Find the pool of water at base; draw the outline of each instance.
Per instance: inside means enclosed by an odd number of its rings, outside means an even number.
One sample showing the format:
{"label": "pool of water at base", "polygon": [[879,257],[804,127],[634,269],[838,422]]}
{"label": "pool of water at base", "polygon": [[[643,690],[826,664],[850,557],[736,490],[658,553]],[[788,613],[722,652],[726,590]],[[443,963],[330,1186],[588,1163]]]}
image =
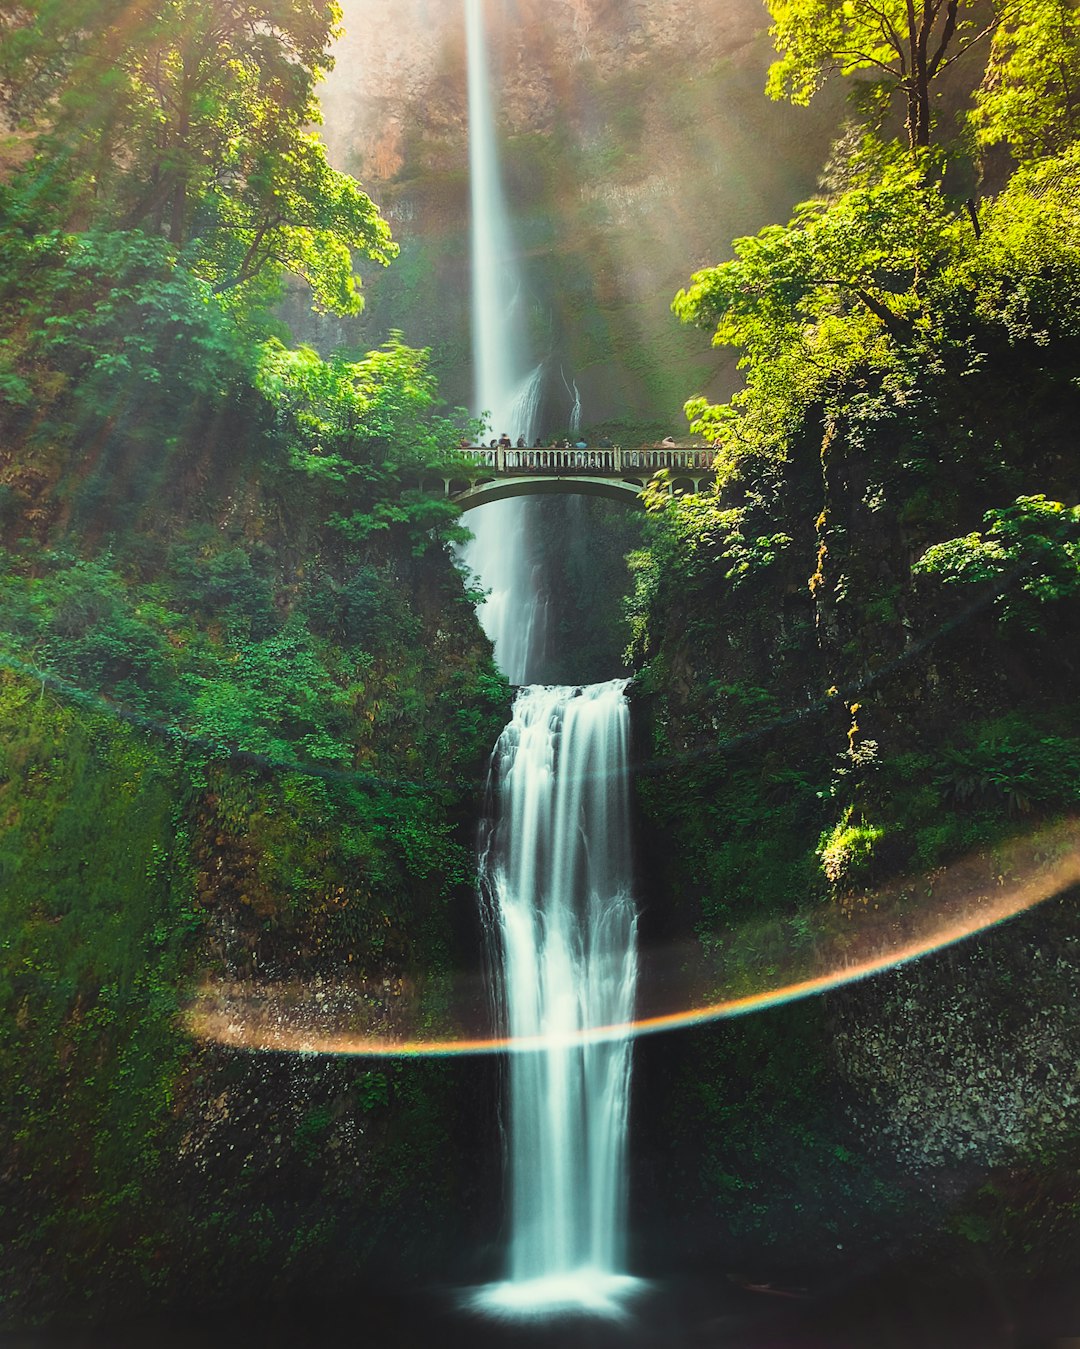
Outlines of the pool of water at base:
{"label": "pool of water at base", "polygon": [[237,1306],[196,1317],[155,1318],[86,1330],[12,1332],[0,1335],[2,1349],[429,1349],[642,1349],[1080,1349],[1080,1270],[1039,1286],[1010,1301],[998,1286],[972,1284],[929,1291],[895,1280],[809,1298],[799,1288],[778,1286],[736,1287],[727,1279],[688,1278],[652,1284],[622,1321],[568,1317],[541,1322],[502,1322],[462,1311],[462,1289],[388,1295],[359,1288],[351,1299],[332,1303],[315,1299],[283,1306]]}

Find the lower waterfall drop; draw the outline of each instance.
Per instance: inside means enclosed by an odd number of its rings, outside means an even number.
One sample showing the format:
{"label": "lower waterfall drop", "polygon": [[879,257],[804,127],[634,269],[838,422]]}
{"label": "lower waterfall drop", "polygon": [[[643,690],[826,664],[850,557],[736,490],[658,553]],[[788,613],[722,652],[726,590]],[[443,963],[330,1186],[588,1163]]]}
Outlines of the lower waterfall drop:
{"label": "lower waterfall drop", "polygon": [[471,1303],[479,1309],[507,1316],[540,1316],[571,1312],[620,1316],[623,1303],[642,1283],[626,1274],[627,1146],[631,1043],[625,1034],[605,1031],[632,1021],[637,973],[636,916],[632,893],[628,776],[628,710],[623,679],[586,687],[530,686],[519,690],[512,718],[491,756],[491,807],[479,867],[499,1014],[509,1038],[540,1046],[509,1053],[508,1170],[511,1227],[506,1280],[477,1291]]}

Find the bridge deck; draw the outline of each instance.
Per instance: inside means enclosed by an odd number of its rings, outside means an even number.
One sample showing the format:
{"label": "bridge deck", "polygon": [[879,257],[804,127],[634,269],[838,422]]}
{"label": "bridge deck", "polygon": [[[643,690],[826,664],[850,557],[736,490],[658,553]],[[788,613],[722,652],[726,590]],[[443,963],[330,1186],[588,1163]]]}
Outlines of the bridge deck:
{"label": "bridge deck", "polygon": [[511,497],[553,493],[600,495],[641,507],[641,493],[650,479],[663,470],[670,471],[669,492],[699,491],[713,478],[713,450],[702,446],[645,445],[627,448],[619,446],[576,449],[529,447],[463,447],[459,463],[424,473],[422,481],[429,488],[440,480],[444,493],[466,510]]}
{"label": "bridge deck", "polygon": [[712,467],[713,450],[708,447],[647,445],[625,448],[620,446],[577,449],[526,447],[503,448],[471,447],[462,451],[479,466],[497,474],[505,473],[538,472],[562,476],[572,472],[615,477],[657,472],[663,469],[709,472]]}

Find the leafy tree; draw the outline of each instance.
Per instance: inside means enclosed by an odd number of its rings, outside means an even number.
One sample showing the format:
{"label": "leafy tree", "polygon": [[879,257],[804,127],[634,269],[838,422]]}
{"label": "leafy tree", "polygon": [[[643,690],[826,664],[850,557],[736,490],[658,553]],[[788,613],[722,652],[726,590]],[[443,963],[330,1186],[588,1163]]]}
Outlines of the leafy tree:
{"label": "leafy tree", "polygon": [[1080,10],[1068,0],[1028,0],[1005,11],[994,35],[985,79],[977,94],[972,119],[979,143],[988,146],[1003,143],[1021,160],[1061,152],[1076,138],[1080,116]]}
{"label": "leafy tree", "polygon": [[921,165],[892,164],[877,186],[856,188],[832,203],[817,199],[800,204],[789,226],[769,226],[754,237],[735,240],[735,260],[695,273],[689,290],[679,291],[673,303],[674,312],[684,320],[715,327],[714,344],[743,346],[757,359],[769,356],[791,335],[791,329],[829,314],[867,310],[896,337],[907,335],[920,310],[920,285],[929,270],[951,251],[948,237],[954,212]]}
{"label": "leafy tree", "polygon": [[429,368],[429,352],[409,348],[396,337],[356,362],[338,356],[325,361],[311,348],[288,349],[274,340],[264,346],[255,385],[274,409],[278,435],[282,438],[290,466],[321,493],[330,525],[355,544],[377,531],[402,526],[422,551],[431,530],[446,538],[466,538],[458,524],[458,507],[439,496],[428,495],[415,485],[417,474],[429,467],[454,461],[461,428],[439,414],[436,384]]}
{"label": "leafy tree", "polygon": [[905,108],[908,143],[912,148],[929,146],[932,132],[931,85],[956,61],[995,29],[995,9],[969,0],[849,0],[765,0],[774,23],[771,31],[780,59],[771,67],[766,90],[774,99],[785,98],[805,106],[830,73],[861,77],[861,91],[882,111],[899,95]]}
{"label": "leafy tree", "polygon": [[932,546],[913,567],[914,575],[935,578],[947,586],[991,586],[999,589],[996,606],[1004,619],[1037,634],[1045,630],[1044,606],[1051,602],[1080,597],[1080,507],[1069,507],[1039,495],[1019,498],[1012,507],[986,512],[984,530]]}
{"label": "leafy tree", "polygon": [[733,260],[697,272],[674,299],[672,309],[683,320],[713,331],[713,344],[741,347],[748,386],[727,405],[713,406],[698,398],[686,404],[695,432],[716,440],[729,462],[749,449],[775,447],[804,408],[857,363],[888,360],[894,345],[920,341],[935,322],[931,302],[933,280],[971,245],[971,232],[936,183],[932,160],[925,151],[914,163],[907,155],[886,154],[878,183],[856,187],[831,203],[820,199],[801,204],[788,226],[769,226],[755,236],[735,240]]}
{"label": "leafy tree", "polygon": [[308,280],[318,304],[339,313],[357,313],[362,305],[350,251],[385,264],[397,253],[386,224],[353,179],[331,168],[311,126],[320,120],[314,89],[332,63],[327,49],[340,13],[332,0],[176,0],[128,5],[111,0],[77,0],[71,5],[29,0],[0,31],[0,66],[11,108],[38,153],[17,182],[22,198],[67,228],[93,223],[163,235],[217,291],[232,291],[287,269]]}
{"label": "leafy tree", "polygon": [[355,362],[338,356],[325,360],[309,347],[290,349],[273,339],[264,345],[256,379],[257,387],[276,409],[279,429],[287,437],[292,464],[311,477],[354,486],[358,480],[379,478],[386,471],[428,466],[453,459],[453,449],[462,432],[448,420],[433,415],[438,405],[437,387],[429,366],[430,352],[408,347],[396,336]]}
{"label": "leafy tree", "polygon": [[1080,337],[1080,143],[1061,155],[1021,166],[998,197],[982,205],[982,236],[964,267],[965,290],[943,298],[962,302],[965,291],[973,294],[977,318],[1004,329],[1011,344],[1030,341],[1043,348],[1056,338]]}
{"label": "leafy tree", "polygon": [[167,241],[136,232],[90,232],[59,241],[46,287],[30,300],[29,315],[39,323],[37,350],[80,382],[82,396],[107,403],[121,379],[158,386],[168,382],[186,389],[188,395],[216,390],[233,373],[243,351],[236,331],[213,298],[208,285],[177,264]]}

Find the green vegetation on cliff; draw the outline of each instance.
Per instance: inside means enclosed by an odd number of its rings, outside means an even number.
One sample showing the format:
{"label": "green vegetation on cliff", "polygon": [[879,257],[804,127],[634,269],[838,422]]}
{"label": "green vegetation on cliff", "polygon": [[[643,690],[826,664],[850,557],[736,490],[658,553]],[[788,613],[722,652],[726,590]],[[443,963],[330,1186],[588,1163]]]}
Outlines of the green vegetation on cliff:
{"label": "green vegetation on cliff", "polygon": [[461,1184],[440,1162],[448,1128],[447,1073],[366,1072],[200,1046],[185,1033],[181,1016],[197,979],[333,981],[383,1019],[401,988],[438,984],[459,954],[458,902],[471,902],[471,832],[486,756],[505,718],[506,694],[449,548],[462,534],[455,507],[419,489],[423,468],[452,462],[462,423],[443,416],[426,355],[395,340],[357,359],[295,347],[274,311],[285,275],[300,277],[317,307],[351,315],[362,305],[355,259],[389,263],[396,251],[385,223],[355,181],[327,166],[313,97],[338,15],[333,3],[245,5],[199,0],[147,7],[88,1],[24,6],[0,27],[0,77],[12,126],[0,195],[0,849],[2,1150],[0,1297],[5,1320],[113,1315],[187,1294],[204,1299],[282,1277],[284,1287],[338,1250],[341,1267],[370,1258],[394,1212],[414,1212],[416,1243],[438,1242],[436,1217]]}
{"label": "green vegetation on cliff", "polygon": [[[697,930],[707,979],[749,988],[774,977],[770,951],[756,941],[763,921],[833,912],[857,924],[872,910],[875,888],[896,877],[923,875],[1080,805],[1077,468],[1080,238],[1080,150],[1069,92],[1059,77],[1075,39],[1075,10],[1054,4],[1005,13],[964,57],[970,105],[964,136],[953,139],[931,119],[889,16],[894,8],[798,3],[771,4],[781,56],[771,89],[809,98],[823,72],[892,64],[876,89],[857,84],[859,115],[840,142],[820,196],[798,207],[792,220],[734,242],[732,259],[698,272],[674,300],[674,312],[739,351],[745,384],[727,404],[692,398],[686,412],[716,448],[716,493],[671,501],[656,492],[650,543],[633,558],[637,584],[630,611],[645,726],[658,762],[641,783],[642,812],[668,840],[652,881],[678,905],[670,922]],[[885,1087],[857,1101],[847,1069],[874,1060],[869,1043],[892,994],[888,980],[842,994],[798,1024],[816,1025],[817,1055],[779,1026],[795,1012],[775,1012],[777,1041],[760,1071],[778,1094],[779,1152],[803,1138],[804,1159],[858,1231],[859,1191],[873,1193],[879,1163],[894,1145],[912,1170],[942,1162],[929,1106],[920,1114],[917,1095],[884,1107]],[[754,1168],[722,1090],[702,1116],[677,1105],[689,1079],[737,1079],[753,1037],[737,1023],[705,1062],[689,1057],[667,1121],[701,1146],[711,1173],[688,1181],[688,1193],[711,1214],[729,1204],[726,1177]],[[1000,1161],[1002,1145],[979,1121],[993,1116],[988,1073],[966,1068],[963,1081],[924,1057],[923,1099],[955,1112],[960,1151]],[[1080,1153],[1080,1137],[1048,1107],[1033,1107],[1007,1143],[1017,1164]],[[923,14],[940,25],[929,49],[975,40],[960,7],[928,5]],[[996,187],[972,196],[971,183],[990,180],[977,147],[1007,144],[1014,159]],[[1010,1241],[1034,1243],[1053,1267],[1055,1214]],[[907,92],[907,131],[889,140],[887,102]],[[822,1066],[827,1063],[849,1107],[822,1110]],[[941,967],[925,967],[926,1015],[943,998]],[[1010,977],[1023,981],[1037,943],[1018,946]],[[992,1053],[970,1015],[955,1034]],[[853,1191],[849,1161],[858,1152],[865,1173]],[[876,1066],[886,1083],[902,1070],[884,1057]],[[732,1221],[745,1229],[754,1211],[752,1196]],[[1071,1043],[1068,1017],[1055,1034]]]}

